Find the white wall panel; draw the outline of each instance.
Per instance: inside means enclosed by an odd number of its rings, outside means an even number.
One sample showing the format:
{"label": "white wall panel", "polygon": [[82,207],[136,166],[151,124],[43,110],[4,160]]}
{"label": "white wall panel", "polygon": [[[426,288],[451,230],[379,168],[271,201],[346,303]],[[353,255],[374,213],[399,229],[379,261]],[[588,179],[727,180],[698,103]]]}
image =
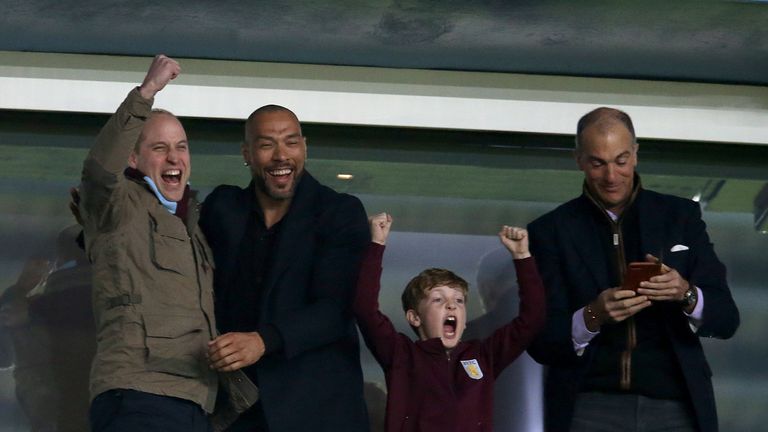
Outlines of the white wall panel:
{"label": "white wall panel", "polygon": [[[383,126],[569,134],[573,134],[579,117],[594,107],[608,104],[625,110],[633,117],[639,138],[768,144],[768,90],[764,87],[489,73],[415,70],[181,59],[183,74],[159,95],[155,104],[183,116],[236,119],[243,119],[255,108],[268,103],[277,103],[293,109],[304,122]],[[109,113],[132,87],[142,80],[150,58],[34,53],[0,52],[0,109]]]}

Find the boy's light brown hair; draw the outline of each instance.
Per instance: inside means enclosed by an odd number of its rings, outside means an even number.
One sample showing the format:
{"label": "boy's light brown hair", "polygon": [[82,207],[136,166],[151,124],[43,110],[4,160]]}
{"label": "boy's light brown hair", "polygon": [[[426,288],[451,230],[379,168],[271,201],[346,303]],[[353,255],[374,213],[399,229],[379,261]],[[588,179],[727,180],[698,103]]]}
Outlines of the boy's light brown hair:
{"label": "boy's light brown hair", "polygon": [[[437,268],[430,268],[424,270],[409,281],[404,290],[401,297],[402,305],[404,312],[412,309],[418,311],[418,306],[421,300],[427,297],[428,291],[437,286],[446,286],[451,288],[460,290],[465,298],[465,304],[468,300],[468,294],[469,288],[468,284],[465,280],[449,270]],[[418,336],[418,328],[411,326],[411,327]]]}

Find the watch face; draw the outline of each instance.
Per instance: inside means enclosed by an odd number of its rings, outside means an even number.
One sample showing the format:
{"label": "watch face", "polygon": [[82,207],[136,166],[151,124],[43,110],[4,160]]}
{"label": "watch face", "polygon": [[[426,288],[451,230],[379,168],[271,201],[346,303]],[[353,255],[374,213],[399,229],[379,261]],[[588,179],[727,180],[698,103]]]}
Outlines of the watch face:
{"label": "watch face", "polygon": [[689,289],[684,295],[684,301],[685,301],[687,305],[692,305],[696,303],[697,298],[696,291],[693,289]]}

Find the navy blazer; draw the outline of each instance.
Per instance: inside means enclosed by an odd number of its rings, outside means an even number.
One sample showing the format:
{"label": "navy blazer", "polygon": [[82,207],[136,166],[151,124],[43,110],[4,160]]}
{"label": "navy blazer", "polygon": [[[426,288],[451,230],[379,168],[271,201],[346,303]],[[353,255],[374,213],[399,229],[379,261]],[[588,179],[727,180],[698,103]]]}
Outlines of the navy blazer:
{"label": "navy blazer", "polygon": [[[272,259],[272,268],[263,287],[259,326],[268,325],[277,330],[283,340],[283,350],[265,356],[255,364],[262,404],[268,425],[272,431],[368,431],[368,422],[363,393],[363,382],[359,356],[359,342],[351,311],[351,306],[362,253],[370,240],[366,214],[361,202],[354,196],[338,193],[320,184],[306,170],[302,175],[288,211],[282,220]],[[216,266],[214,287],[217,296],[232,289],[236,273],[242,268],[240,250],[254,208],[257,204],[252,184],[246,189],[226,185],[217,187],[206,199],[201,214],[200,223],[213,252]],[[227,314],[217,305],[216,316]]]}
{"label": "navy blazer", "polygon": [[[531,248],[548,292],[548,315],[545,329],[530,348],[529,353],[539,362],[550,366],[545,387],[545,422],[547,431],[567,431],[571,421],[576,394],[594,354],[594,347],[589,346],[581,357],[575,354],[571,338],[571,322],[573,313],[595,299],[602,290],[609,288],[608,271],[595,215],[595,205],[583,194],[530,223]],[[717,420],[710,370],[698,337],[730,338],[739,326],[739,314],[727,284],[725,267],[718,259],[708,236],[698,203],[681,198],[640,189],[633,204],[638,210],[642,252],[657,255],[664,250],[663,263],[675,269],[691,284],[701,288],[704,300],[703,323],[696,333],[692,332],[679,304],[669,302],[662,305],[666,310],[665,328],[684,376],[700,429],[706,432],[718,431]],[[687,250],[670,252],[674,245],[688,246]]]}

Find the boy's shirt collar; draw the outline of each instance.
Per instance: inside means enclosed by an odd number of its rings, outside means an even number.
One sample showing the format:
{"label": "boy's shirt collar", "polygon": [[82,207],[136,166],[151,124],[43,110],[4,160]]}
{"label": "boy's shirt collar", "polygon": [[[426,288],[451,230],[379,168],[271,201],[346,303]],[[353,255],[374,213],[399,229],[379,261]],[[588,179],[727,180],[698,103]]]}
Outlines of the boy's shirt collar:
{"label": "boy's shirt collar", "polygon": [[[419,340],[415,342],[418,347],[431,355],[437,355],[445,357],[446,353],[446,349],[443,345],[441,338],[432,338],[427,340]],[[451,351],[450,359],[458,358],[469,346],[468,342],[460,341]]]}

